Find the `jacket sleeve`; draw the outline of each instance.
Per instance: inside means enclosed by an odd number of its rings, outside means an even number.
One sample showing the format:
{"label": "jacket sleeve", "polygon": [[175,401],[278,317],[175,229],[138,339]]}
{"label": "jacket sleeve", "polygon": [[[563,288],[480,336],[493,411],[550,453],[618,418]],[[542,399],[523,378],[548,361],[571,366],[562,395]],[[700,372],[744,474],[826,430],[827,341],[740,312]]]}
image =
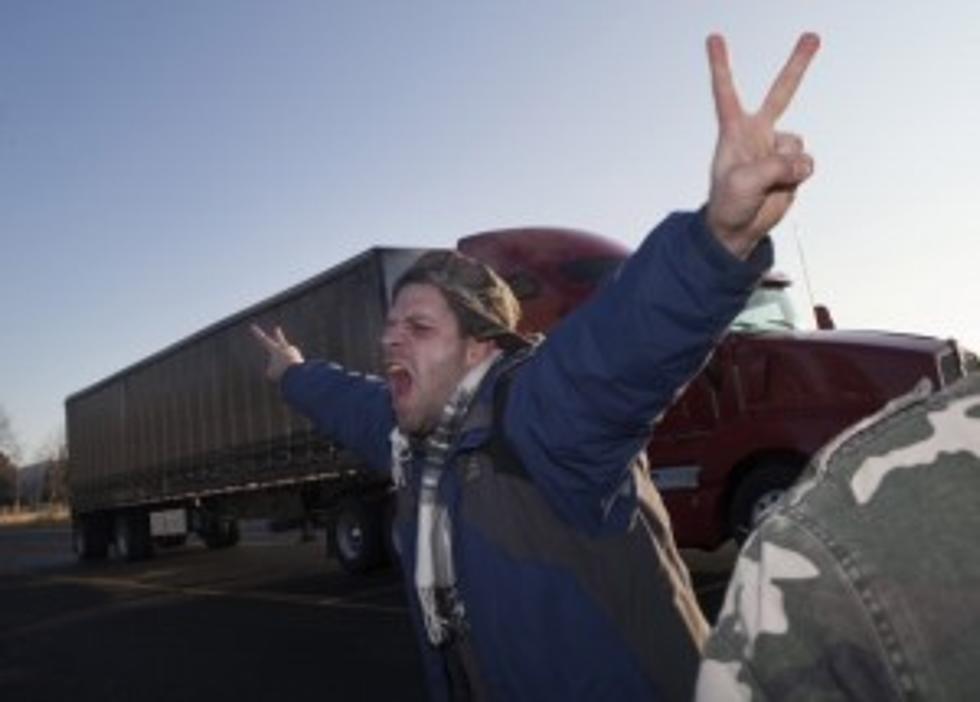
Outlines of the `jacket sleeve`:
{"label": "jacket sleeve", "polygon": [[825,699],[880,700],[904,698],[885,647],[896,643],[882,640],[876,633],[872,620],[882,621],[892,616],[862,602],[861,592],[845,571],[861,570],[838,561],[830,544],[802,523],[778,513],[770,516],[746,543],[735,566],[717,622],[707,642],[696,685],[696,701]]}
{"label": "jacket sleeve", "polygon": [[772,244],[766,237],[746,262],[733,257],[706,228],[703,212],[672,214],[656,228],[597,295],[561,323],[514,378],[505,419],[506,434],[534,480],[551,504],[567,521],[594,532],[624,530],[636,501],[627,466],[649,441],[654,424],[682,388],[702,366],[719,338],[741,309],[754,286],[772,261]]}
{"label": "jacket sleeve", "polygon": [[391,461],[390,435],[395,426],[387,385],[380,378],[347,371],[338,365],[321,361],[308,361],[289,368],[281,379],[281,389],[284,400],[294,409],[312,421],[317,431],[355,453],[373,469],[389,473]]}

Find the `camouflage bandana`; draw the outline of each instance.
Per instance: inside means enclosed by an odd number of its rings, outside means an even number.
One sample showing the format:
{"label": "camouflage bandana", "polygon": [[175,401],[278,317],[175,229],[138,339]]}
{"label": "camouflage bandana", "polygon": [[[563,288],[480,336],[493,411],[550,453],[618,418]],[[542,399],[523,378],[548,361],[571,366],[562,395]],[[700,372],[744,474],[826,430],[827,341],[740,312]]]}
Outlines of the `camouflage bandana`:
{"label": "camouflage bandana", "polygon": [[507,283],[489,267],[473,259],[453,251],[432,251],[421,256],[397,282],[394,289],[395,296],[403,286],[410,284],[431,284],[442,292],[458,318],[464,334],[480,340],[494,340],[503,350],[510,351],[530,346],[532,341],[516,331],[520,315],[520,305]]}

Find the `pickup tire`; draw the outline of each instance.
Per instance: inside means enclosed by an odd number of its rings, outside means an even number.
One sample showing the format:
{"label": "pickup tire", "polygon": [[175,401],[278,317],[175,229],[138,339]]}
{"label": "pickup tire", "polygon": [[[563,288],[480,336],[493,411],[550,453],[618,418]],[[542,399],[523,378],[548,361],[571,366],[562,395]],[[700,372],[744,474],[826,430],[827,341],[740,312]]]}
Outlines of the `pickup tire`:
{"label": "pickup tire", "polygon": [[142,510],[127,510],[116,514],[114,521],[113,536],[113,543],[116,555],[120,558],[129,561],[143,560],[152,556],[153,548],[148,513]]}
{"label": "pickup tire", "polygon": [[801,459],[770,459],[751,468],[740,480],[732,496],[729,511],[729,526],[731,535],[739,545],[743,544],[750,534],[765,518],[786,491],[796,480],[806,463]]}
{"label": "pickup tire", "polygon": [[385,561],[385,534],[384,501],[376,500],[368,501],[351,496],[341,501],[328,527],[327,534],[328,555],[334,555],[345,571],[351,574],[363,574],[376,568]]}
{"label": "pickup tire", "polygon": [[105,514],[86,514],[77,516],[72,522],[72,541],[73,549],[80,560],[101,560],[107,557],[110,540],[110,522]]}

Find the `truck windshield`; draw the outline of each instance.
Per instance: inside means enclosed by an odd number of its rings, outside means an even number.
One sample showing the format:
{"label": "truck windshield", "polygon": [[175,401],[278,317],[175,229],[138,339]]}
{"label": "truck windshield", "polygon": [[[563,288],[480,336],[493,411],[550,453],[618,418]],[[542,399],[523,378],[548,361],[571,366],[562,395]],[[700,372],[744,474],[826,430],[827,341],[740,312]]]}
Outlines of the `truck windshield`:
{"label": "truck windshield", "polygon": [[795,312],[785,287],[763,287],[756,288],[750,297],[744,309],[731,324],[731,329],[738,331],[760,332],[782,330],[792,330],[797,328]]}

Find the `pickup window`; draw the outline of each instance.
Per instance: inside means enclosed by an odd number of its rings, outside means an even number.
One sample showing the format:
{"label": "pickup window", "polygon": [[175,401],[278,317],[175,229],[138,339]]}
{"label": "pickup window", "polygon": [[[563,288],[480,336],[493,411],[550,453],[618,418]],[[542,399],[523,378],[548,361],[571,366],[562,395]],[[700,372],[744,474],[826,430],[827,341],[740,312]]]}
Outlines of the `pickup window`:
{"label": "pickup window", "polygon": [[796,315],[785,287],[773,287],[763,286],[758,288],[752,293],[745,307],[732,323],[730,328],[736,331],[759,332],[797,330]]}

